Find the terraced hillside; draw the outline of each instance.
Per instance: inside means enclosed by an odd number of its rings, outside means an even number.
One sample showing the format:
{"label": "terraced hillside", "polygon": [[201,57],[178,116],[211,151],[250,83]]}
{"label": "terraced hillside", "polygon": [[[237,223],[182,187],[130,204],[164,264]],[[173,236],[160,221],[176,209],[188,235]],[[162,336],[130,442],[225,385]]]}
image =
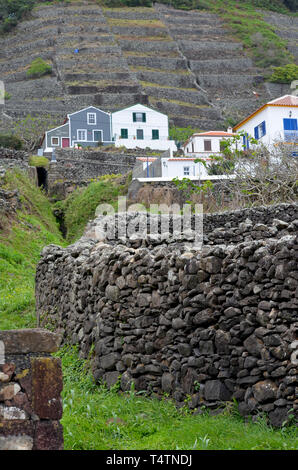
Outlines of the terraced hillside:
{"label": "terraced hillside", "polygon": [[[67,113],[93,104],[108,112],[139,102],[149,105],[169,115],[171,124],[181,127],[191,126],[198,129],[222,129],[230,118],[239,119],[273,96],[264,84],[262,71],[256,69],[244,52],[241,44],[231,39],[221,20],[215,14],[199,11],[188,12],[157,4],[152,8],[126,8],[116,9],[102,8],[91,2],[84,1],[62,5],[42,5],[33,10],[31,19],[19,23],[16,29],[3,38],[0,59],[0,79],[4,80],[10,99],[6,100],[5,113],[17,119],[30,114],[42,117],[45,127],[61,123]],[[52,65],[52,74],[36,79],[28,78],[27,71],[33,59],[41,57]]]}

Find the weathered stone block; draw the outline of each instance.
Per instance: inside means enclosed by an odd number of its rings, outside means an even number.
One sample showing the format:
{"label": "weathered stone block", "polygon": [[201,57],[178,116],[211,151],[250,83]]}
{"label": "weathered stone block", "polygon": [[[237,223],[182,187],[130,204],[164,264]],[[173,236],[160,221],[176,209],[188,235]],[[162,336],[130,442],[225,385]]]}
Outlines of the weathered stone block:
{"label": "weathered stone block", "polygon": [[206,400],[211,401],[228,401],[231,397],[231,393],[221,381],[217,380],[210,380],[205,383],[204,394]]}
{"label": "weathered stone block", "polygon": [[59,420],[62,416],[62,404],[61,393],[63,388],[63,384],[61,362],[59,358],[46,357],[44,358],[32,358],[32,378],[33,404],[32,402],[33,409],[37,416],[41,419]]}
{"label": "weathered stone block", "polygon": [[5,354],[16,354],[39,353],[49,353],[56,352],[60,346],[61,338],[58,334],[50,332],[50,331],[37,328],[38,329],[29,329],[5,331],[0,331],[0,341],[3,341],[5,346]]}
{"label": "weathered stone block", "polygon": [[275,400],[277,396],[277,392],[278,388],[275,383],[269,380],[264,380],[253,385],[252,389],[255,399],[260,403],[266,403],[266,402]]}
{"label": "weathered stone block", "polygon": [[33,450],[63,450],[64,443],[63,434],[63,428],[61,424],[57,421],[40,421],[36,423],[34,439],[34,445]]}

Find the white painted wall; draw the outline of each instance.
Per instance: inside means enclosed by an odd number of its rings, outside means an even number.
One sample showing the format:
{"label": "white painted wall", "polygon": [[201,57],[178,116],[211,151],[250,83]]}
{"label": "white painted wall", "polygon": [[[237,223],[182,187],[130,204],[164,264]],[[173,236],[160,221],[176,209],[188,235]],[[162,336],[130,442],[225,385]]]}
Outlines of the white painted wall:
{"label": "white painted wall", "polygon": [[[203,157],[207,158],[211,155],[221,154],[220,143],[223,140],[227,140],[229,139],[217,136],[200,136],[192,135],[188,143],[184,147],[184,154],[187,156]],[[204,151],[204,141],[206,140],[211,141],[211,151]],[[236,148],[236,144],[231,144],[231,148]]]}
{"label": "white painted wall", "polygon": [[[165,150],[172,149],[172,151],[176,151],[177,149],[174,141],[169,140],[169,130],[168,117],[165,115],[143,105],[138,104],[116,112],[112,114],[112,131],[116,147],[124,146],[127,148],[144,148],[148,147],[154,150]],[[146,113],[146,122],[133,122],[133,113],[139,113]],[[121,129],[128,129],[128,139],[121,138]],[[159,139],[157,140],[152,139],[152,130],[159,130]],[[144,140],[137,139],[137,129],[143,130]]]}
{"label": "white painted wall", "polygon": [[247,122],[242,125],[237,131],[239,132],[243,131],[248,133],[250,136],[254,137],[254,128],[262,122],[265,121],[266,123],[266,135],[257,140],[267,146],[270,146],[277,142],[284,141],[284,131],[283,118],[289,118],[290,110],[292,114],[291,118],[298,119],[298,108],[289,106],[268,106],[263,110],[258,113],[254,116]]}
{"label": "white painted wall", "polygon": [[[195,163],[193,158],[189,158],[179,159],[172,158],[166,159],[168,158],[161,158],[162,173],[162,177],[173,178],[177,177],[182,178],[184,177],[189,178],[197,177],[198,178],[204,178],[208,177],[208,173],[205,167],[202,163]],[[185,174],[184,168],[189,168],[189,175]]]}

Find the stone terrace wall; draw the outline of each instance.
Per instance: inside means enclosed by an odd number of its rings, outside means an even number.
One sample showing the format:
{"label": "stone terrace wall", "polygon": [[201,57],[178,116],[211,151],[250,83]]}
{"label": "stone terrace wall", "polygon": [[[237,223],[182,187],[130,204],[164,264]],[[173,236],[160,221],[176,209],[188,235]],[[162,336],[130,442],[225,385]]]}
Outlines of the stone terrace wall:
{"label": "stone terrace wall", "polygon": [[135,163],[136,157],[135,155],[125,154],[113,152],[105,152],[100,150],[90,150],[58,149],[56,151],[57,164],[51,164],[48,176],[50,186],[62,180],[82,183],[83,182],[107,174],[124,174],[133,169]]}
{"label": "stone terrace wall", "polygon": [[16,167],[21,169],[22,170],[27,170],[29,167],[29,155],[27,152],[19,150],[8,149],[0,147],[0,166],[2,166],[7,169],[11,169]]}
{"label": "stone terrace wall", "polygon": [[59,335],[40,329],[32,330],[0,331],[0,450],[63,450],[63,430],[60,421],[62,414],[62,401],[60,396],[62,389],[62,372],[60,359],[51,357],[50,353],[57,351],[60,343]]}
{"label": "stone terrace wall", "polygon": [[[185,250],[184,245],[164,243],[154,246],[148,243],[138,248],[85,238],[65,249],[54,246],[45,247],[37,271],[36,286],[37,308],[40,324],[53,324],[63,333],[63,341],[77,344],[86,358],[93,343],[95,347],[92,368],[95,380],[106,382],[109,387],[120,380],[122,390],[129,390],[133,381],[136,389],[159,395],[166,393],[182,405],[187,398],[190,407],[199,411],[205,406],[214,411],[235,397],[242,415],[255,415],[261,412],[267,413],[272,426],[280,426],[293,414],[298,418],[297,387],[297,361],[294,349],[297,345],[298,311],[298,247],[296,214],[285,209],[284,216],[289,213],[292,219],[287,222],[273,220],[271,238],[263,239],[250,239],[233,244],[205,245],[201,251]],[[246,235],[259,232],[255,222],[246,221]],[[237,227],[239,219],[228,214],[226,222]]]}

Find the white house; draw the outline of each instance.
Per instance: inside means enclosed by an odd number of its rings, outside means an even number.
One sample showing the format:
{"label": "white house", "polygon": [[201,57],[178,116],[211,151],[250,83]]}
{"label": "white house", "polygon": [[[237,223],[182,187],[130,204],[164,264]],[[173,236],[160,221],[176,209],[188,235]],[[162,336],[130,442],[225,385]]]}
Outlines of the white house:
{"label": "white house", "polygon": [[[161,158],[161,169],[162,177],[167,178],[173,178],[177,177],[182,178],[197,179],[208,179],[208,172],[204,164],[199,162],[195,163],[196,157],[181,158],[177,158]],[[211,162],[211,159],[206,159],[207,164]]]}
{"label": "white house", "polygon": [[141,104],[137,104],[113,113],[112,114],[112,125],[114,142],[116,147],[124,146],[129,149],[137,148],[137,147],[145,149],[147,147],[154,150],[169,150],[176,151],[177,148],[174,141],[169,139],[169,129],[168,116]]}
{"label": "white house", "polygon": [[298,128],[297,124],[298,114],[298,97],[291,95],[284,95],[265,104],[239,123],[233,129],[234,132],[244,132],[243,141],[243,147],[247,150],[250,146],[250,137],[254,138],[268,147],[279,142],[296,143],[298,146]]}
{"label": "white house", "polygon": [[[231,127],[227,132],[223,131],[210,131],[198,133],[195,133],[183,144],[182,149],[185,156],[193,157],[198,158],[207,158],[211,155],[222,156],[222,142],[231,139],[237,135],[237,133],[233,133]],[[231,140],[231,148],[236,148],[237,143],[233,143]]]}

